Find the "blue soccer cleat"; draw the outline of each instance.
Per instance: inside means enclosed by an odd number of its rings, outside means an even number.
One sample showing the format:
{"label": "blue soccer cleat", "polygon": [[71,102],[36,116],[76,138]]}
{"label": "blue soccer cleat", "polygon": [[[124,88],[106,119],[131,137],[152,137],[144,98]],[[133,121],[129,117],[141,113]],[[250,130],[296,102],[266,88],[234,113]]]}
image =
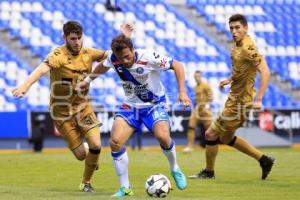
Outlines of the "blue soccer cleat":
{"label": "blue soccer cleat", "polygon": [[120,197],[129,196],[133,196],[134,194],[131,188],[129,188],[121,187],[117,192],[112,195],[112,197]]}
{"label": "blue soccer cleat", "polygon": [[182,171],[178,168],[177,170],[171,172],[171,174],[173,177],[175,181],[177,188],[181,190],[185,189],[187,187],[187,183],[186,178]]}

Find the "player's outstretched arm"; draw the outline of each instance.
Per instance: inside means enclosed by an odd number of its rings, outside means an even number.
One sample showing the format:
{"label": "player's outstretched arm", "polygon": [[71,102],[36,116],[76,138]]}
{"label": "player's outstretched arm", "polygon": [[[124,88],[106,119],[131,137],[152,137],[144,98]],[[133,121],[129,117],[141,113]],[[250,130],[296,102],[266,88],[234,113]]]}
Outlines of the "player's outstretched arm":
{"label": "player's outstretched arm", "polygon": [[98,63],[91,74],[89,75],[82,81],[77,84],[75,90],[82,90],[87,89],[90,83],[91,82],[95,79],[101,74],[103,74],[107,72],[110,68],[103,65],[104,61],[103,61],[99,63]]}
{"label": "player's outstretched arm", "polygon": [[98,77],[98,76],[107,72],[110,68],[111,67],[107,67],[103,65],[104,61],[103,61],[99,63],[98,63],[91,74],[88,76],[92,79],[90,80],[93,80]]}
{"label": "player's outstretched arm", "polygon": [[25,81],[24,83],[18,86],[12,90],[12,93],[14,97],[16,97],[20,98],[24,96],[27,92],[31,86],[33,84],[42,76],[47,73],[50,69],[50,67],[45,63],[41,63],[29,76]]}
{"label": "player's outstretched arm", "polygon": [[258,66],[257,67],[258,70],[260,74],[260,84],[258,92],[255,98],[255,100],[253,106],[254,109],[261,109],[262,107],[262,99],[268,86],[268,84],[270,77],[270,71],[268,66],[265,60],[266,59],[262,59],[262,60]]}
{"label": "player's outstretched arm", "polygon": [[185,84],[185,74],[183,66],[181,63],[175,60],[173,60],[172,67],[175,73],[178,85],[179,96],[178,99],[183,104],[185,108],[190,106],[191,105],[191,101],[187,95],[186,93]]}

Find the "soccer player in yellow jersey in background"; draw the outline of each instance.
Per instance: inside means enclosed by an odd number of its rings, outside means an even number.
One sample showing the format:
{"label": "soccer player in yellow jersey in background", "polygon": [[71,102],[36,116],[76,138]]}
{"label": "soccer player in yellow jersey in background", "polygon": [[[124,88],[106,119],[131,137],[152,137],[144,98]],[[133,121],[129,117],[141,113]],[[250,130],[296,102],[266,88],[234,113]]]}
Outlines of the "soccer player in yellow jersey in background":
{"label": "soccer player in yellow jersey in background", "polygon": [[[95,192],[90,182],[93,174],[98,165],[98,161],[101,150],[100,132],[99,127],[101,124],[97,119],[88,96],[88,87],[85,91],[77,92],[75,89],[76,84],[84,79],[92,70],[92,63],[96,61],[98,62],[106,58],[108,54],[106,51],[83,47],[83,29],[81,24],[76,21],[68,21],[63,26],[64,45],[57,48],[50,52],[44,61],[33,71],[25,82],[19,86],[15,88],[12,92],[15,97],[23,97],[32,85],[43,75],[50,71],[50,85],[51,89],[50,102],[50,113],[55,125],[67,143],[69,148],[73,153],[77,159],[81,161],[85,160],[85,166],[82,181],[79,187],[80,190],[86,192]],[[131,27],[127,24],[121,25],[124,36],[128,33]],[[89,148],[87,153],[84,147],[83,138],[87,141]]]}
{"label": "soccer player in yellow jersey in background", "polygon": [[194,77],[197,85],[194,87],[195,95],[195,102],[196,104],[194,109],[192,112],[189,120],[187,136],[188,143],[187,145],[183,150],[184,153],[189,153],[193,151],[195,139],[195,128],[201,123],[206,131],[212,123],[212,112],[210,106],[211,101],[212,103],[213,97],[213,93],[211,88],[209,84],[202,80],[202,76],[200,71],[198,70],[194,72]]}
{"label": "soccer player in yellow jersey in background", "polygon": [[[248,28],[246,19],[243,15],[237,14],[229,17],[229,27],[234,41],[234,45],[231,51],[232,67],[232,72],[231,77],[219,83],[221,88],[231,83],[231,87],[229,96],[225,104],[225,107],[222,113],[217,120],[216,119],[205,133],[206,141],[206,168],[195,175],[189,176],[189,178],[195,178],[206,179],[215,178],[214,170],[216,157],[218,152],[218,143],[226,144],[256,159],[260,164],[262,171],[262,180],[266,179],[271,170],[275,159],[266,155],[243,139],[234,135],[236,130],[243,125],[250,109],[262,109],[262,98],[267,88],[270,75],[270,72],[265,60],[259,53],[254,43],[247,33]],[[261,79],[258,93],[255,95],[255,88],[254,86],[257,70],[260,74]]]}

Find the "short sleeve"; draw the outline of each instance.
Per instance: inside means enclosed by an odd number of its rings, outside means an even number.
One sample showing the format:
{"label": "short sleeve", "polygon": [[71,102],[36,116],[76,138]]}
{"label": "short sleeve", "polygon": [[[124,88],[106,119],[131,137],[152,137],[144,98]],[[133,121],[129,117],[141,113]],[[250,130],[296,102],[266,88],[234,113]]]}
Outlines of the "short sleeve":
{"label": "short sleeve", "polygon": [[251,44],[250,45],[246,45],[243,50],[243,52],[245,59],[251,62],[254,66],[258,66],[261,62],[262,60],[262,56],[258,51],[255,45]]}
{"label": "short sleeve", "polygon": [[103,50],[101,50],[93,48],[89,48],[88,51],[88,52],[90,55],[92,59],[92,61],[96,61],[99,62],[104,59],[105,53],[105,51]]}
{"label": "short sleeve", "polygon": [[103,64],[104,67],[110,68],[114,66],[112,63],[111,59],[112,53],[110,53],[104,61]]}
{"label": "short sleeve", "polygon": [[148,64],[148,66],[154,69],[163,70],[167,70],[171,68],[173,63],[173,58],[166,56],[162,54],[158,53],[154,51],[148,51],[150,52],[146,52],[147,56]]}
{"label": "short sleeve", "polygon": [[49,67],[54,68],[59,68],[60,66],[60,58],[62,57],[62,53],[59,48],[57,48],[55,49],[47,55],[47,56],[43,62],[47,64]]}

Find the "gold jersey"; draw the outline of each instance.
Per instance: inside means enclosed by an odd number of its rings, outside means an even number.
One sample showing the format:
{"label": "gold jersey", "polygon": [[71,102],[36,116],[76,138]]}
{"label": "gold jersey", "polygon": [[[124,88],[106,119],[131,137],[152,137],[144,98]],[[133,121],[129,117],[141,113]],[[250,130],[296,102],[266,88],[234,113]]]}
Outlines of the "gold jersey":
{"label": "gold jersey", "polygon": [[51,69],[50,70],[51,98],[50,96],[50,111],[53,117],[62,118],[74,115],[83,109],[89,104],[88,95],[88,90],[81,92],[76,93],[75,88],[76,84],[84,79],[87,75],[91,73],[92,69],[92,63],[95,61],[102,61],[105,57],[105,51],[99,50],[92,48],[82,48],[78,55],[72,55],[68,50],[65,45],[55,49],[49,53],[47,57],[44,61]]}
{"label": "gold jersey", "polygon": [[208,103],[212,102],[213,98],[213,95],[212,90],[208,83],[202,81],[201,83],[196,85],[194,89],[196,97],[196,104],[200,103],[201,104]]}
{"label": "gold jersey", "polygon": [[254,43],[250,37],[246,36],[242,41],[242,45],[238,46],[234,45],[231,52],[232,66],[233,64],[232,71],[232,78],[231,89],[229,97],[231,99],[239,101],[245,103],[252,102],[255,94],[255,89],[254,85],[256,76],[257,67],[261,62],[263,58],[259,53]]}

